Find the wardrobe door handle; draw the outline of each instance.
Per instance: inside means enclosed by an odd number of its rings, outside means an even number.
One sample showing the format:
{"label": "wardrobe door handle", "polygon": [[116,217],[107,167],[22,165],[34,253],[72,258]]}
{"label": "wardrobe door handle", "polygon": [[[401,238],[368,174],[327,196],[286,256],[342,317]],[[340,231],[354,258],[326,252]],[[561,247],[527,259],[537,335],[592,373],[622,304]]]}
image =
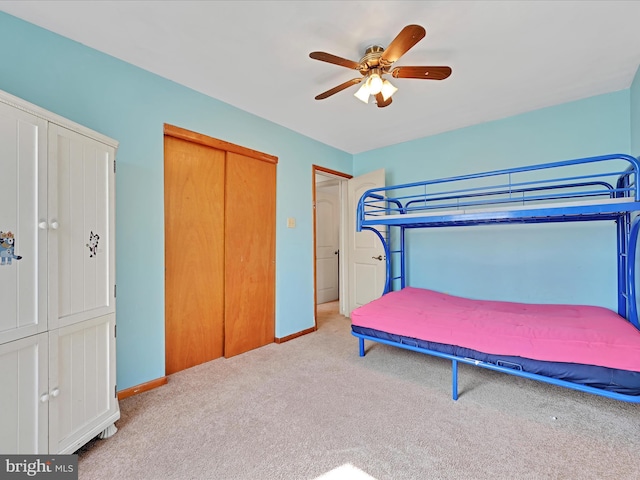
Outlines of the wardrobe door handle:
{"label": "wardrobe door handle", "polygon": [[40,398],[40,402],[45,403],[49,400],[49,395],[47,394],[42,394]]}
{"label": "wardrobe door handle", "polygon": [[59,388],[56,387],[56,388],[51,391],[50,394],[51,397],[56,397],[58,396],[60,392]]}
{"label": "wardrobe door handle", "polygon": [[55,230],[59,228],[59,223],[57,221],[53,221],[52,223],[51,221],[50,227]]}
{"label": "wardrobe door handle", "polygon": [[38,228],[42,230],[46,230],[47,228],[47,222],[43,221],[38,223]]}

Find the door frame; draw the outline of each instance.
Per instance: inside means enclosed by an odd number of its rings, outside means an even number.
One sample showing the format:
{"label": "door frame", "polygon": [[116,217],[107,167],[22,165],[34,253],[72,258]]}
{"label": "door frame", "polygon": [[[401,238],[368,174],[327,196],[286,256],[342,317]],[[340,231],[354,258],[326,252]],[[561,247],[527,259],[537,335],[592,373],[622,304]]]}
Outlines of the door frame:
{"label": "door frame", "polygon": [[317,165],[312,164],[312,214],[313,236],[313,274],[314,296],[314,330],[317,330],[317,255],[316,250],[317,246],[316,209],[316,174],[336,179],[339,181],[340,199],[340,242],[339,284],[339,291],[340,313],[345,311],[345,303],[347,299],[348,277],[348,272],[344,269],[348,264],[345,233],[346,229],[346,211],[348,203],[346,192],[347,181],[354,176],[341,172]]}

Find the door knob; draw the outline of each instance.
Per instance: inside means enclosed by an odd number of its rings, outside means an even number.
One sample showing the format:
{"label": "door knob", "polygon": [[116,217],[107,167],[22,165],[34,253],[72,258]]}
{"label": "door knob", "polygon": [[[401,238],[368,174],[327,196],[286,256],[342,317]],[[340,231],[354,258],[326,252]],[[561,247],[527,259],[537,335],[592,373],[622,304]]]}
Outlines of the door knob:
{"label": "door knob", "polygon": [[384,256],[380,255],[376,257],[372,257],[372,259],[376,259],[380,261],[384,260],[383,259],[383,257]]}

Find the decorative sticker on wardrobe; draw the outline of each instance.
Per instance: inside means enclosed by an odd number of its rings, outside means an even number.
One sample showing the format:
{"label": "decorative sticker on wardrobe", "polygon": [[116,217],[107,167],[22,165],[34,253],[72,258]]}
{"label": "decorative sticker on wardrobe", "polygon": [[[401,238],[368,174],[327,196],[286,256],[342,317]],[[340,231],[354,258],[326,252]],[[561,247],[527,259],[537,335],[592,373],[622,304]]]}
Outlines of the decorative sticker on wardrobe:
{"label": "decorative sticker on wardrobe", "polygon": [[0,265],[11,265],[13,260],[19,260],[23,257],[15,254],[15,248],[16,240],[14,234],[11,232],[4,232],[0,231]]}
{"label": "decorative sticker on wardrobe", "polygon": [[95,257],[97,256],[98,250],[98,243],[100,236],[96,233],[95,235],[92,230],[89,237],[89,241],[90,242],[85,245],[89,248],[90,255],[89,256],[90,258]]}

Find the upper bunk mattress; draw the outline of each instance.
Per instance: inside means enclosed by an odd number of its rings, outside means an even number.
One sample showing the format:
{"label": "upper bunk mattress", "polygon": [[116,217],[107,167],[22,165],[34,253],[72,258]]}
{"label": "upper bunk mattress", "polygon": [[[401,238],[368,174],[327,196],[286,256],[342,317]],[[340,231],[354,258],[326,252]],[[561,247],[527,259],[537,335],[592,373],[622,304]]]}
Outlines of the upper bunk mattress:
{"label": "upper bunk mattress", "polygon": [[629,322],[614,312],[603,307],[544,304],[529,304],[510,302],[475,300],[450,295],[425,289],[406,287],[399,291],[391,292],[372,302],[356,309],[351,314],[352,325],[428,341],[459,346],[490,354],[524,357],[542,361],[576,363],[640,372],[640,332]]}

